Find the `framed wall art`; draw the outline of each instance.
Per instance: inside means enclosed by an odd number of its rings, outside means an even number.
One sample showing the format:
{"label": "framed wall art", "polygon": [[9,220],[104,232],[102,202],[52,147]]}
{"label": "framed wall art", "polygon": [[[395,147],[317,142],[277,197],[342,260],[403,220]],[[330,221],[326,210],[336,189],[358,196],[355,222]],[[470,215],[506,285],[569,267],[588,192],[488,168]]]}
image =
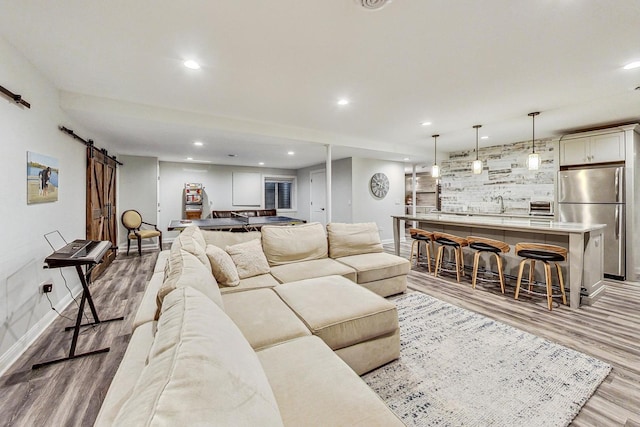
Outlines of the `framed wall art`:
{"label": "framed wall art", "polygon": [[27,151],[27,204],[31,204],[49,202],[54,202],[58,200],[59,180],[59,163],[58,159],[38,153]]}

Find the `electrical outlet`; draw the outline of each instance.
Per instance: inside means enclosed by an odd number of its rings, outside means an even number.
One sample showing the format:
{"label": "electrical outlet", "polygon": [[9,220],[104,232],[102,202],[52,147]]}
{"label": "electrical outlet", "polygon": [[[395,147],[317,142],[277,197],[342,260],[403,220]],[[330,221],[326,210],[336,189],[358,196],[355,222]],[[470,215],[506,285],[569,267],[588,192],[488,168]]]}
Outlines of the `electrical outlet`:
{"label": "electrical outlet", "polygon": [[42,292],[44,293],[48,293],[52,292],[53,283],[44,283],[42,286]]}

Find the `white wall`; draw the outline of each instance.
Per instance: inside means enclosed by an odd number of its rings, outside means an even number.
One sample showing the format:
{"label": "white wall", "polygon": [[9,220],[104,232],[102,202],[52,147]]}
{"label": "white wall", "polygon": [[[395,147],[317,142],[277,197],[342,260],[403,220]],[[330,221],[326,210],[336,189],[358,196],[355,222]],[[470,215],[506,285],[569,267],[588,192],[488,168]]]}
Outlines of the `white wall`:
{"label": "white wall", "polygon": [[[0,371],[4,370],[55,317],[45,296],[39,293],[42,281],[54,281],[53,292],[49,295],[55,306],[61,310],[71,299],[58,270],[43,269],[43,261],[52,251],[42,235],[57,229],[69,240],[85,237],[85,147],[59,130],[58,125],[65,125],[81,133],[81,129],[69,120],[59,107],[58,90],[37,71],[22,55],[0,37],[0,83],[8,89],[23,96],[31,105],[31,109],[21,107],[0,95],[0,123],[2,146],[2,179],[0,183],[0,216],[2,220],[0,239],[0,317]],[[26,168],[27,150],[57,158],[60,166],[59,187],[59,198],[57,202],[27,205],[26,188]],[[79,280],[74,269],[66,268],[63,271],[73,292],[79,290]],[[67,351],[71,341],[59,343]]]}
{"label": "white wall", "polygon": [[302,219],[306,221],[310,221],[310,172],[314,170],[325,169],[325,165],[323,164],[297,170],[296,172],[298,187],[298,202],[297,204],[298,214],[297,218]]}
{"label": "white wall", "polygon": [[[392,215],[404,215],[404,198],[405,186],[404,167],[403,163],[372,159],[352,158],[352,222],[356,223],[373,221],[377,223],[381,234],[381,239],[385,242],[393,241]],[[372,175],[379,172],[386,174],[391,184],[388,193],[384,199],[376,199],[370,191],[369,182]]]}
{"label": "white wall", "polygon": [[[158,219],[158,159],[154,157],[130,156],[120,155],[117,159],[124,164],[118,167],[118,180],[119,184],[118,193],[118,225],[119,229],[118,238],[118,245],[121,251],[127,247],[127,230],[122,225],[120,220],[122,212],[131,209],[137,210],[141,215],[144,221],[150,223],[157,223]],[[157,244],[157,239],[143,240],[143,245]],[[132,249],[137,247],[137,243],[133,240]]]}
{"label": "white wall", "polygon": [[[402,163],[360,158],[346,158],[332,162],[332,222],[356,223],[361,222],[376,222],[380,231],[381,239],[386,242],[393,241],[392,215],[403,215],[404,209],[404,167]],[[309,175],[310,171],[324,168],[324,163],[298,170],[298,179],[301,191],[301,199],[305,202],[299,205],[299,218],[309,219]],[[372,175],[377,172],[384,172],[390,180],[390,189],[386,197],[380,200],[373,196],[369,187],[369,181]]]}
{"label": "white wall", "polygon": [[[245,167],[191,163],[168,162],[160,161],[159,176],[160,211],[158,228],[163,231],[163,237],[170,239],[176,236],[178,232],[167,232],[167,226],[171,220],[182,218],[182,193],[185,183],[189,182],[202,183],[205,189],[208,202],[208,209],[213,210],[229,210],[256,209],[255,206],[245,207],[232,205],[232,172],[258,172],[264,175],[297,176],[296,170]],[[287,211],[286,216],[297,217],[298,211]]]}
{"label": "white wall", "polygon": [[[332,161],[332,222],[340,222],[351,223],[351,158],[343,159]],[[298,218],[309,221],[310,217],[310,172],[320,170],[326,170],[326,164],[323,163],[297,170],[299,189]]]}
{"label": "white wall", "polygon": [[332,162],[332,222],[352,223],[352,158],[347,158]]}

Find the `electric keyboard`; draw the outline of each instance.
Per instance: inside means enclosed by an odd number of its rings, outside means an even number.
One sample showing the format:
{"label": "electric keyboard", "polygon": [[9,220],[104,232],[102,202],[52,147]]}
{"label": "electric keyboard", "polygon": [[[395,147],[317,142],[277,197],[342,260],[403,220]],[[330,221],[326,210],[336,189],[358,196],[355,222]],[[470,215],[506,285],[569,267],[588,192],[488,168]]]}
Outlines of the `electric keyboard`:
{"label": "electric keyboard", "polygon": [[71,266],[90,264],[96,264],[100,262],[106,253],[112,246],[110,241],[75,240],[62,248],[56,251],[44,260],[49,268],[57,268]]}
{"label": "electric keyboard", "polygon": [[[96,265],[102,262],[103,257],[112,246],[110,241],[76,240],[55,251],[43,261],[47,264],[44,268],[58,268],[74,266],[81,282],[83,290],[77,313],[75,325],[64,329],[74,331],[68,356],[35,364],[31,368],[36,369],[53,364],[77,358],[107,352],[111,349],[107,347],[79,354],[76,354],[76,346],[79,335],[80,327],[91,326],[112,321],[123,320],[123,316],[104,320],[100,319],[92,299],[89,287],[91,279],[91,273]],[[85,303],[89,304],[93,320],[82,325]],[[85,266],[85,273],[82,266]]]}

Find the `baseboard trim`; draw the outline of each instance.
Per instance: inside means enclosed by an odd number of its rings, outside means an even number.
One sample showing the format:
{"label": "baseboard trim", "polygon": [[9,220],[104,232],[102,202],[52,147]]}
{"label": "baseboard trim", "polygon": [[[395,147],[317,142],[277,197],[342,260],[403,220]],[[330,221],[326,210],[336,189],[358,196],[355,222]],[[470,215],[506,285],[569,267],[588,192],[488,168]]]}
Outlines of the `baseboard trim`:
{"label": "baseboard trim", "polygon": [[[58,314],[51,310],[43,317],[30,329],[21,337],[18,340],[15,344],[11,346],[7,352],[0,356],[0,375],[3,375],[24,353],[58,317]],[[61,312],[66,309],[68,305],[72,303],[73,299],[81,295],[82,287],[78,282],[77,287],[72,290],[73,298],[67,293],[65,298],[59,301],[56,308]]]}
{"label": "baseboard trim", "polygon": [[[142,243],[141,248],[142,252],[151,251],[158,251],[158,243]],[[126,242],[118,246],[118,254],[126,254],[127,251],[126,246]],[[130,249],[130,254],[137,253],[138,250],[136,242],[132,242]]]}

